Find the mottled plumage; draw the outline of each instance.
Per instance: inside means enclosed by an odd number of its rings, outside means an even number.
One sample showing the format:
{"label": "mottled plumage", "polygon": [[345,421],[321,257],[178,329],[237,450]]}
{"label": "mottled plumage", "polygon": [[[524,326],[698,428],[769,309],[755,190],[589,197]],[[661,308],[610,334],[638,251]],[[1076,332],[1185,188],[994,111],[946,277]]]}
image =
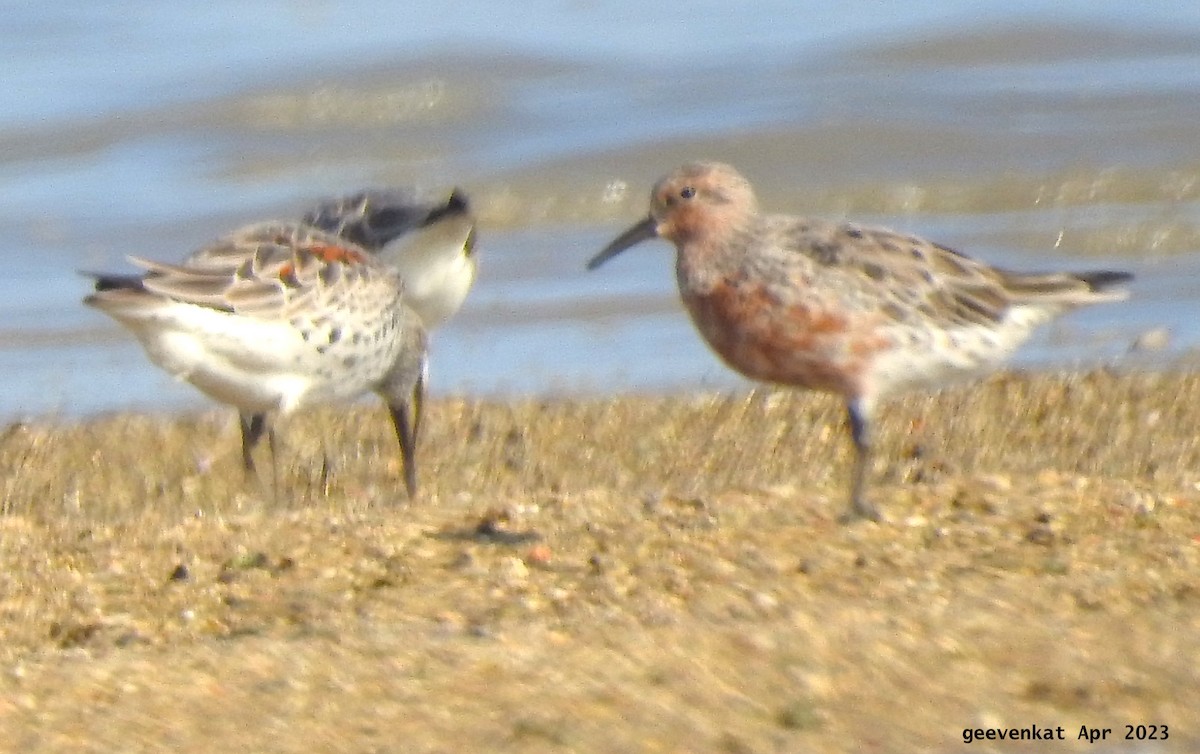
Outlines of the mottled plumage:
{"label": "mottled plumage", "polygon": [[652,191],[650,215],[620,236],[588,263],[589,270],[643,240],[660,237],[675,244],[677,281],[683,303],[706,341],[730,367],[753,379],[837,393],[846,398],[852,435],[858,452],[851,492],[851,514],[876,519],[879,512],[864,498],[870,454],[870,422],[878,400],[904,388],[933,386],[993,368],[1011,354],[1036,325],[1080,305],[1126,298],[1126,291],[1109,287],[1132,279],[1126,272],[1020,274],[998,269],[921,238],[884,229],[760,212],[750,184],[730,166],[712,162],[684,165],[658,182]]}
{"label": "mottled plumage", "polygon": [[[302,224],[336,236],[368,252],[403,282],[405,304],[419,316],[426,332],[432,331],[451,317],[462,306],[476,275],[475,244],[475,221],[464,193],[455,188],[448,197],[428,197],[406,189],[366,189],[348,196],[323,201],[304,215]],[[251,450],[266,430],[267,422],[264,412],[241,411],[244,462],[249,470],[253,468]],[[186,264],[204,267],[214,256],[218,261],[223,252],[219,247],[204,247],[189,255]],[[414,423],[412,429],[414,436],[419,428]]]}
{"label": "mottled plumage", "polygon": [[424,386],[427,335],[419,317],[405,302],[400,279],[363,249],[305,224],[265,223],[245,227],[200,250],[178,265],[132,259],[145,272],[135,275],[96,275],[95,292],[83,302],[108,314],[133,332],[155,364],[179,379],[186,380],[217,401],[237,407],[242,417],[243,459],[248,471],[253,471],[252,448],[266,429],[265,414],[277,410],[285,414],[306,405],[355,397],[369,390],[377,393],[387,402],[400,443],[408,492],[416,491],[415,451]]}

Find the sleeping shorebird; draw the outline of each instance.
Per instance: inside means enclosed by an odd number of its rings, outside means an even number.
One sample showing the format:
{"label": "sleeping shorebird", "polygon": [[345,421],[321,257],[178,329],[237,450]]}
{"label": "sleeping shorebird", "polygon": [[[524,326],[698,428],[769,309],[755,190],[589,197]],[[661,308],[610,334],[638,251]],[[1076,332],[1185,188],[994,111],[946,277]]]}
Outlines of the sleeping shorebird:
{"label": "sleeping shorebird", "polygon": [[[426,331],[430,332],[445,322],[461,307],[476,275],[475,240],[475,220],[464,192],[455,188],[447,197],[430,197],[407,189],[389,188],[366,190],[339,198],[323,201],[304,215],[302,223],[334,235],[365,250],[399,277],[403,284],[405,304],[419,316]],[[265,432],[273,447],[273,438],[264,412],[242,411],[239,417],[242,434],[243,465],[247,472],[254,473],[252,450]],[[189,263],[202,264],[213,251],[202,247],[187,258]],[[413,434],[417,437],[422,413],[419,396],[414,408]]]}
{"label": "sleeping shorebird", "polygon": [[176,265],[132,259],[145,272],[126,275],[95,274],[95,292],[83,301],[118,320],[139,339],[151,361],[172,375],[190,383],[215,400],[237,407],[242,420],[243,464],[248,472],[255,471],[251,451],[267,427],[267,412],[287,413],[312,404],[354,397],[369,390],[378,393],[387,404],[400,445],[406,488],[411,498],[417,491],[415,455],[424,390],[427,335],[420,316],[406,303],[400,278],[359,246],[302,223],[265,223],[246,227],[215,242]]}
{"label": "sleeping shorebird", "polygon": [[1113,286],[1133,279],[1129,273],[1106,271],[1082,273],[1017,273],[994,268],[927,240],[885,229],[760,212],[750,184],[733,167],[716,163],[687,164],[661,179],[652,189],[649,216],[624,232],[587,264],[592,270],[636,243],[658,237],[675,244],[676,275],[682,301],[703,338],[729,367],[755,380],[836,393],[846,400],[850,431],[856,450],[847,518],[880,519],[879,511],[865,496],[872,449],[871,422],[879,400],[905,388],[942,386],[955,378],[985,372],[1006,359],[1039,324],[1081,305],[1125,299],[1128,291]]}

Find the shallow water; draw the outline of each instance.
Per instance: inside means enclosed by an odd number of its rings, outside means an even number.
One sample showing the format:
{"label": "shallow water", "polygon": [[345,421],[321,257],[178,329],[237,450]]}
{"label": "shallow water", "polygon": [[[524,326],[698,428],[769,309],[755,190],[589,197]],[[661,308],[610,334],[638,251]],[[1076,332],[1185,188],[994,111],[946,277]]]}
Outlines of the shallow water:
{"label": "shallow water", "polygon": [[[637,390],[740,384],[701,344],[676,301],[668,246],[648,243],[595,273],[584,273],[584,261],[643,212],[650,182],[680,161],[700,157],[730,160],[752,179],[768,209],[853,218],[920,233],[993,262],[1019,268],[1114,266],[1140,275],[1131,302],[1081,311],[1049,327],[1019,354],[1018,363],[1037,367],[1085,362],[1163,364],[1189,358],[1200,341],[1200,156],[1200,7],[1143,7],[1115,2],[945,2],[884,17],[877,3],[756,3],[731,14],[727,3],[690,3],[686,17],[631,2],[534,2],[520,18],[478,0],[438,6],[437,15],[404,3],[365,3],[351,11],[320,0],[151,6],[135,3],[33,5],[9,8],[0,38],[11,53],[0,95],[0,224],[8,241],[0,250],[8,273],[0,303],[0,415],[79,414],[119,408],[203,405],[203,399],[150,366],[131,336],[78,302],[88,287],[76,269],[119,268],[126,253],[172,259],[246,220],[295,215],[321,196],[387,183],[465,187],[481,214],[481,277],[462,314],[436,336],[432,375],[436,392],[486,394]],[[1168,349],[1147,355],[1126,353],[1139,334],[1168,329]]]}

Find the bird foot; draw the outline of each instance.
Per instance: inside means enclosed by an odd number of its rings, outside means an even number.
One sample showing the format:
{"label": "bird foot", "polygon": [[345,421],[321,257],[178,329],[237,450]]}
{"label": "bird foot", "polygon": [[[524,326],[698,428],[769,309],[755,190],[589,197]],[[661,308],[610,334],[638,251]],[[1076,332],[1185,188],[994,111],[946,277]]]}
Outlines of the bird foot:
{"label": "bird foot", "polygon": [[865,520],[878,523],[883,521],[883,517],[877,507],[865,500],[857,499],[852,502],[850,508],[841,514],[838,518],[838,522],[842,524],[850,524]]}

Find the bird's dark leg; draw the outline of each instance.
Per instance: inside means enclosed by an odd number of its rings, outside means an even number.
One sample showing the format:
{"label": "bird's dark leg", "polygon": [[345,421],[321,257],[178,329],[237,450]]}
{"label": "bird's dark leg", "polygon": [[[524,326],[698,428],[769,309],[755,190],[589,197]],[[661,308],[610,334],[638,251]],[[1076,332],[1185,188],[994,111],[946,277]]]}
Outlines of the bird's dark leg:
{"label": "bird's dark leg", "polygon": [[253,414],[239,413],[239,420],[242,437],[242,458],[244,471],[247,477],[253,476],[258,479],[256,466],[253,457],[253,451],[265,432],[271,457],[272,469],[272,492],[277,501],[278,490],[277,451],[276,436],[273,428],[269,424],[266,414],[262,413]]}
{"label": "bird's dark leg", "polygon": [[[393,405],[389,403],[389,410],[399,442],[404,470],[405,486],[410,499],[414,499],[417,491],[416,456],[416,448],[422,415],[425,388],[423,375],[416,381],[410,401]],[[412,413],[411,420],[409,414],[410,406]]]}
{"label": "bird's dark leg", "polygon": [[881,517],[879,511],[866,497],[867,478],[870,471],[872,456],[872,443],[869,410],[860,399],[852,399],[847,405],[850,430],[856,451],[851,483],[850,509],[843,517],[844,522],[858,518],[879,521]]}
{"label": "bird's dark leg", "polygon": [[415,443],[420,434],[423,412],[423,402],[425,395],[427,370],[423,367],[421,372],[413,389],[411,402],[413,414],[412,431],[415,453]]}
{"label": "bird's dark leg", "polygon": [[[278,462],[277,458],[278,454],[277,449],[276,435],[273,427],[268,425],[266,428],[267,440],[272,462],[272,480],[273,500],[277,505],[279,501]],[[267,424],[265,415],[263,415],[263,424]]]}
{"label": "bird's dark leg", "polygon": [[[254,414],[238,413],[242,439],[242,458],[244,471],[249,476],[256,473],[256,468],[253,457],[253,450],[261,438],[264,431],[267,427],[265,414]],[[274,456],[273,432],[268,440],[272,450]]]}

